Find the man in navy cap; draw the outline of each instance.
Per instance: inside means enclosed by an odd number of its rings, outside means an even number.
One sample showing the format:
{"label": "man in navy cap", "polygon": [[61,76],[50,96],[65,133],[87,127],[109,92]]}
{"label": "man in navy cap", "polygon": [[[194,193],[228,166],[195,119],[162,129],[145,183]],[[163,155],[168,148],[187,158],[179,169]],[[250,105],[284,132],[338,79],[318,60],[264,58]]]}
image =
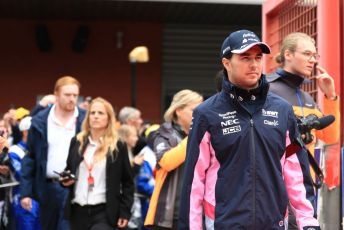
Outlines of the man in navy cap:
{"label": "man in navy cap", "polygon": [[[308,166],[309,164],[305,148],[300,140],[296,121],[293,110],[290,104],[274,94],[269,92],[269,86],[262,72],[262,55],[270,53],[270,47],[265,43],[261,42],[255,33],[247,30],[240,30],[232,33],[224,40],[221,49],[221,59],[224,69],[224,77],[221,92],[213,96],[196,108],[193,113],[193,122],[189,136],[188,143],[179,221],[179,229],[201,230],[204,226],[207,229],[287,229],[288,204],[289,200],[296,211],[297,222],[300,230],[316,230],[320,229],[314,209],[314,192]],[[206,218],[202,222],[202,214]]]}

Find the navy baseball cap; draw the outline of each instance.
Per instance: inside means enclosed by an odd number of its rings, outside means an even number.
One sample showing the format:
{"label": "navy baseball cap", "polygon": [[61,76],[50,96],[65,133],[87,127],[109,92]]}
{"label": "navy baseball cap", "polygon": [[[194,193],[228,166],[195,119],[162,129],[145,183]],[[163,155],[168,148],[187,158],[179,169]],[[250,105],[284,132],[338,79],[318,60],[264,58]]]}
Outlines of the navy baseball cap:
{"label": "navy baseball cap", "polygon": [[243,53],[245,52],[254,46],[257,45],[260,47],[263,53],[268,54],[271,52],[270,47],[265,43],[260,41],[260,40],[257,35],[253,32],[248,30],[237,30],[239,31],[232,32],[223,42],[221,49],[221,57],[223,57],[227,56],[232,53],[237,54]]}

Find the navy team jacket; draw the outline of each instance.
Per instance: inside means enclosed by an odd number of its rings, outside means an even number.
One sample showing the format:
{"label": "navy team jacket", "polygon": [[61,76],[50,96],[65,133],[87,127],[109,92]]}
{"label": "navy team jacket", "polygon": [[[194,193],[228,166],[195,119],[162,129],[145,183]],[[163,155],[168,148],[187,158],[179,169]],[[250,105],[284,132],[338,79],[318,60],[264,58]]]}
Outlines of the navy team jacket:
{"label": "navy team jacket", "polygon": [[[225,75],[223,83],[223,90],[210,98],[196,108],[193,114],[193,123],[189,135],[179,220],[179,229],[201,230],[203,223],[209,229],[224,230],[235,229],[286,229],[288,212],[287,205],[290,201],[300,229],[320,229],[314,208],[315,197],[309,170],[309,165],[307,154],[302,149],[286,158],[286,147],[298,137],[297,125],[291,105],[280,97],[268,91],[269,86],[263,75],[260,81],[260,85],[257,89],[250,91],[241,90],[231,84]],[[205,216],[205,221],[202,221],[202,211]]]}

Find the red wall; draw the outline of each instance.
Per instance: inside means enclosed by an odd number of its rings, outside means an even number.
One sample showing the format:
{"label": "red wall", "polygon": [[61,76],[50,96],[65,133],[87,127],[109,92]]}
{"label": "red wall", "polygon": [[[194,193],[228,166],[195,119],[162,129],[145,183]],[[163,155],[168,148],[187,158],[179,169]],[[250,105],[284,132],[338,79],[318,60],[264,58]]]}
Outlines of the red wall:
{"label": "red wall", "polygon": [[[142,111],[144,119],[148,119],[156,122],[160,121],[160,113],[162,53],[162,25],[155,23],[137,23],[102,21],[89,22],[69,21],[51,21],[44,23],[47,27],[53,46],[50,52],[39,52],[35,36],[35,26],[39,23],[32,21],[0,20],[1,31],[0,42],[0,66],[1,88],[0,112],[5,112],[11,103],[28,108],[34,106],[37,95],[52,93],[55,80],[63,75],[70,75],[76,77],[82,83],[81,95],[94,97],[99,96],[103,97],[112,103],[117,112],[124,106],[131,104],[131,69],[128,59],[129,52],[135,47],[141,45],[148,46],[150,58],[149,63],[137,64],[137,108]],[[70,48],[77,29],[80,24],[89,25],[90,33],[86,48],[83,53],[76,53]],[[121,31],[123,35],[123,47],[119,49],[116,47],[117,41],[116,31]]]}

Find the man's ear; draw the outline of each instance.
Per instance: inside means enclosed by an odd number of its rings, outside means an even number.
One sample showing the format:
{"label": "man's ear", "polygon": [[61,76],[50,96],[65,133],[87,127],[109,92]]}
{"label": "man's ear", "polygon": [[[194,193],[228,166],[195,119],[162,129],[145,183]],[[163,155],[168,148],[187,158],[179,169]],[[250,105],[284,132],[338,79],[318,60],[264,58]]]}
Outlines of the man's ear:
{"label": "man's ear", "polygon": [[180,114],[180,113],[182,109],[183,108],[176,108],[175,113],[177,116],[178,118]]}
{"label": "man's ear", "polygon": [[224,58],[222,58],[222,63],[225,69],[228,71],[230,70],[230,65],[231,67],[230,63],[230,59]]}
{"label": "man's ear", "polygon": [[290,51],[291,50],[286,49],[284,53],[284,59],[288,61],[289,61],[293,58],[294,52]]}

